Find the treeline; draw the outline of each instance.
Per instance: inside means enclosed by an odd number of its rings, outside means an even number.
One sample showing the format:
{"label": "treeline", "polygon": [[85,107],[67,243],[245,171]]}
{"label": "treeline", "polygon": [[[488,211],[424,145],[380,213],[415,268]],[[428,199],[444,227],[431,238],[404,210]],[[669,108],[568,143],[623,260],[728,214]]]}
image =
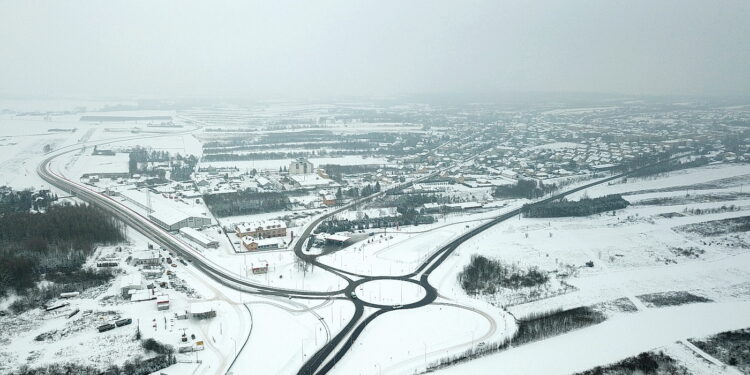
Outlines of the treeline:
{"label": "treeline", "polygon": [[33,209],[36,211],[47,208],[50,204],[58,199],[57,195],[52,193],[48,190],[33,191],[28,189],[19,191],[15,191],[3,185],[0,189],[0,215],[11,212],[27,212]]}
{"label": "treeline", "polygon": [[349,165],[327,164],[318,166],[325,170],[329,177],[336,181],[341,182],[344,175],[356,174],[371,173],[375,172],[382,167],[378,165]]}
{"label": "treeline", "polygon": [[42,279],[42,275],[47,275],[48,280],[58,282],[57,287],[92,280],[92,275],[81,271],[81,267],[94,249],[96,243],[114,243],[124,240],[124,226],[110,215],[95,207],[83,205],[50,206],[44,213],[18,212],[7,213],[0,216],[0,295],[4,295],[10,290],[30,294],[36,293],[34,299],[43,300],[49,296],[35,288],[36,283]]}
{"label": "treeline", "polygon": [[33,368],[24,365],[17,371],[10,374],[11,375],[81,375],[146,375],[155,373],[176,363],[176,357],[172,354],[167,355],[160,355],[152,358],[144,359],[140,355],[128,360],[121,366],[111,365],[104,371],[95,367],[72,363],[58,364],[53,364],[41,367]]}
{"label": "treeline", "polygon": [[203,196],[204,201],[213,214],[220,217],[242,215],[283,210],[289,207],[290,201],[285,194],[277,192],[257,192],[246,189],[241,191],[215,194],[209,194]]}
{"label": "treeline", "polygon": [[549,193],[554,192],[558,188],[556,184],[545,185],[544,183],[531,180],[519,179],[515,184],[509,185],[504,185],[496,187],[493,193],[494,198],[522,198],[533,199],[541,197]]}
{"label": "treeline", "polygon": [[539,340],[558,335],[577,329],[597,324],[606,320],[606,316],[601,312],[586,306],[565,310],[560,310],[548,312],[530,316],[519,320],[518,329],[513,338],[513,343],[518,345]]}
{"label": "treeline", "polygon": [[285,141],[281,143],[267,144],[251,144],[224,146],[203,147],[204,155],[213,154],[242,151],[252,151],[283,148],[316,149],[326,148],[335,149],[366,150],[373,150],[379,146],[375,143],[363,141],[349,141],[345,140],[340,142],[302,142],[292,143]]}
{"label": "treeline", "polygon": [[205,162],[234,161],[269,160],[292,159],[303,157],[331,157],[351,155],[370,155],[372,151],[347,150],[335,151],[321,150],[313,151],[297,152],[265,152],[241,154],[233,153],[224,153],[204,155],[202,159]]}
{"label": "treeline", "polygon": [[331,234],[339,232],[362,230],[377,228],[389,228],[406,225],[417,225],[434,223],[435,219],[429,215],[417,215],[419,214],[406,217],[400,216],[393,216],[373,218],[365,217],[361,219],[351,220],[327,220],[321,223],[316,229],[316,233],[324,232]]}
{"label": "treeline", "polygon": [[564,198],[558,201],[550,201],[542,203],[526,204],[522,207],[521,211],[525,217],[538,218],[561,217],[582,216],[586,216],[603,212],[616,210],[626,208],[630,203],[618,194],[613,194],[596,198],[583,198],[577,201],[568,201]]}
{"label": "treeline", "polygon": [[698,167],[707,165],[710,159],[703,157],[684,162],[677,160],[667,163],[660,164],[648,167],[632,172],[629,176],[635,177],[656,176],[665,174],[669,172],[685,169]]}
{"label": "treeline", "polygon": [[654,375],[659,374],[691,374],[686,368],[680,365],[672,358],[662,352],[657,353],[645,352],[636,356],[628,358],[613,364],[604,367],[598,366],[592,369],[574,374],[575,375],[609,375],[632,374]]}
{"label": "treeline", "polygon": [[630,171],[647,166],[653,164],[668,160],[674,154],[670,151],[666,151],[655,154],[648,154],[640,155],[631,160],[625,161],[621,164],[614,168],[613,171],[621,172],[625,172]]}
{"label": "treeline", "polygon": [[492,294],[496,293],[498,289],[503,288],[516,289],[524,287],[532,287],[544,284],[550,279],[547,273],[535,267],[531,267],[527,269],[523,269],[515,265],[508,265],[497,260],[487,258],[480,255],[473,255],[470,261],[458,275],[458,279],[459,283],[466,293],[472,295],[481,293],[486,294]]}
{"label": "treeline", "polygon": [[[589,307],[581,307],[568,310],[555,310],[538,314],[518,321],[519,328],[511,339],[507,338],[501,341],[491,342],[481,347],[473,347],[462,353],[442,358],[428,366],[426,372],[431,372],[435,370],[460,363],[492,353],[505,350],[514,345],[520,345],[568,332],[577,329],[603,322],[607,318],[604,314]],[[631,372],[624,372],[621,374],[631,374]]]}

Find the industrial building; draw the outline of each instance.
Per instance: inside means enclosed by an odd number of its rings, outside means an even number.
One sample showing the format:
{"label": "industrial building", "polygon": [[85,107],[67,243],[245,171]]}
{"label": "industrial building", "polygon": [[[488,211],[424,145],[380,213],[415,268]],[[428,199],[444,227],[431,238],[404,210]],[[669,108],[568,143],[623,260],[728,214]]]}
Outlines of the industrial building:
{"label": "industrial building", "polygon": [[141,191],[130,189],[118,191],[117,196],[121,197],[125,202],[138,208],[146,212],[149,219],[164,229],[170,231],[176,231],[184,227],[198,228],[212,225],[212,220],[204,215],[197,214],[195,207],[193,207],[183,202],[177,202],[170,199],[165,199],[162,194],[149,192],[148,190]]}
{"label": "industrial building", "polygon": [[158,265],[160,262],[160,257],[157,251],[153,250],[145,250],[141,251],[134,252],[131,256],[131,264],[135,266],[144,265]]}
{"label": "industrial building", "polygon": [[121,279],[120,284],[120,288],[121,294],[123,298],[130,298],[131,291],[136,291],[141,290],[144,288],[142,276],[136,273],[137,274],[130,274],[126,275]]}
{"label": "industrial building", "polygon": [[184,236],[190,240],[206,248],[219,248],[219,241],[208,238],[206,235],[195,229],[190,227],[184,227],[179,229],[179,232]]}
{"label": "industrial building", "polygon": [[148,215],[149,219],[164,229],[170,231],[175,231],[185,227],[198,228],[206,226],[210,226],[212,222],[210,218],[197,216],[191,216],[179,211],[165,211],[155,211]]}

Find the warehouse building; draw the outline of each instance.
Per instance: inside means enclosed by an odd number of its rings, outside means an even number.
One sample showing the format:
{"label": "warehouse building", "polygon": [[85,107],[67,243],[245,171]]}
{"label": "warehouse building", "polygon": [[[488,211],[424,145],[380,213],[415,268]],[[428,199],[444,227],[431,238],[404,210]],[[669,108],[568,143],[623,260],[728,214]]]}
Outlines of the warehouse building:
{"label": "warehouse building", "polygon": [[148,215],[149,219],[164,229],[170,231],[176,231],[184,227],[198,228],[206,226],[210,226],[212,222],[210,218],[198,216],[192,216],[182,212],[174,210],[164,210],[162,211],[154,211]]}
{"label": "warehouse building", "polygon": [[184,227],[179,229],[179,232],[184,236],[190,240],[206,248],[219,248],[219,241],[208,238],[206,235],[195,229],[190,227]]}

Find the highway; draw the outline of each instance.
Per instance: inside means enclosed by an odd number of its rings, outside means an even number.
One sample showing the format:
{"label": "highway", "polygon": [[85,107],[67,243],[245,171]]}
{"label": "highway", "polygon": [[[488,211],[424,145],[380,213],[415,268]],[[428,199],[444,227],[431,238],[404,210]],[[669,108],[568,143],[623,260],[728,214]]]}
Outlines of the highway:
{"label": "highway", "polygon": [[[310,291],[271,287],[253,282],[215,263],[141,214],[133,210],[107,195],[94,190],[85,185],[70,180],[52,168],[53,160],[61,155],[82,149],[78,147],[52,154],[39,163],[37,174],[48,183],[89,203],[103,208],[125,223],[167,250],[180,254],[205,274],[225,286],[248,293],[299,299],[348,299],[355,307],[353,316],[346,326],[312,356],[297,372],[302,375],[327,374],[345,354],[370,322],[382,315],[394,310],[419,308],[433,303],[437,298],[438,292],[429,282],[429,275],[438,267],[465,241],[499,223],[520,214],[520,208],[505,213],[469,231],[445,245],[432,254],[411,273],[399,276],[370,276],[356,274],[319,262],[316,255],[305,253],[305,246],[315,227],[331,216],[380,197],[390,192],[405,188],[420,181],[430,178],[443,171],[437,171],[414,180],[394,185],[382,191],[339,207],[319,217],[306,227],[294,244],[294,251],[297,256],[307,262],[343,278],[348,283],[345,288],[333,291]],[[425,296],[419,301],[399,307],[370,303],[357,298],[354,293],[356,287],[366,282],[383,279],[417,283],[426,291]],[[542,204],[588,188],[620,178],[639,170],[615,175],[562,192],[531,204]],[[365,307],[376,310],[365,318]],[[667,162],[672,158],[654,164]],[[111,140],[104,143],[115,142]]]}

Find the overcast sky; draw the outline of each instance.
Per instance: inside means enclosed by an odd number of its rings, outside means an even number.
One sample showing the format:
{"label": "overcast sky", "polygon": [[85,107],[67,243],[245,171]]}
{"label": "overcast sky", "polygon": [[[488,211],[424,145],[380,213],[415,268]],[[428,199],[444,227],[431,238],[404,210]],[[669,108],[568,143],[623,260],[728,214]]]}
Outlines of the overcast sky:
{"label": "overcast sky", "polygon": [[0,94],[53,96],[230,97],[267,98],[428,93],[551,92],[605,92],[635,94],[733,95],[750,93],[750,1],[638,0],[469,1],[408,0],[280,1],[54,1],[0,0]]}

